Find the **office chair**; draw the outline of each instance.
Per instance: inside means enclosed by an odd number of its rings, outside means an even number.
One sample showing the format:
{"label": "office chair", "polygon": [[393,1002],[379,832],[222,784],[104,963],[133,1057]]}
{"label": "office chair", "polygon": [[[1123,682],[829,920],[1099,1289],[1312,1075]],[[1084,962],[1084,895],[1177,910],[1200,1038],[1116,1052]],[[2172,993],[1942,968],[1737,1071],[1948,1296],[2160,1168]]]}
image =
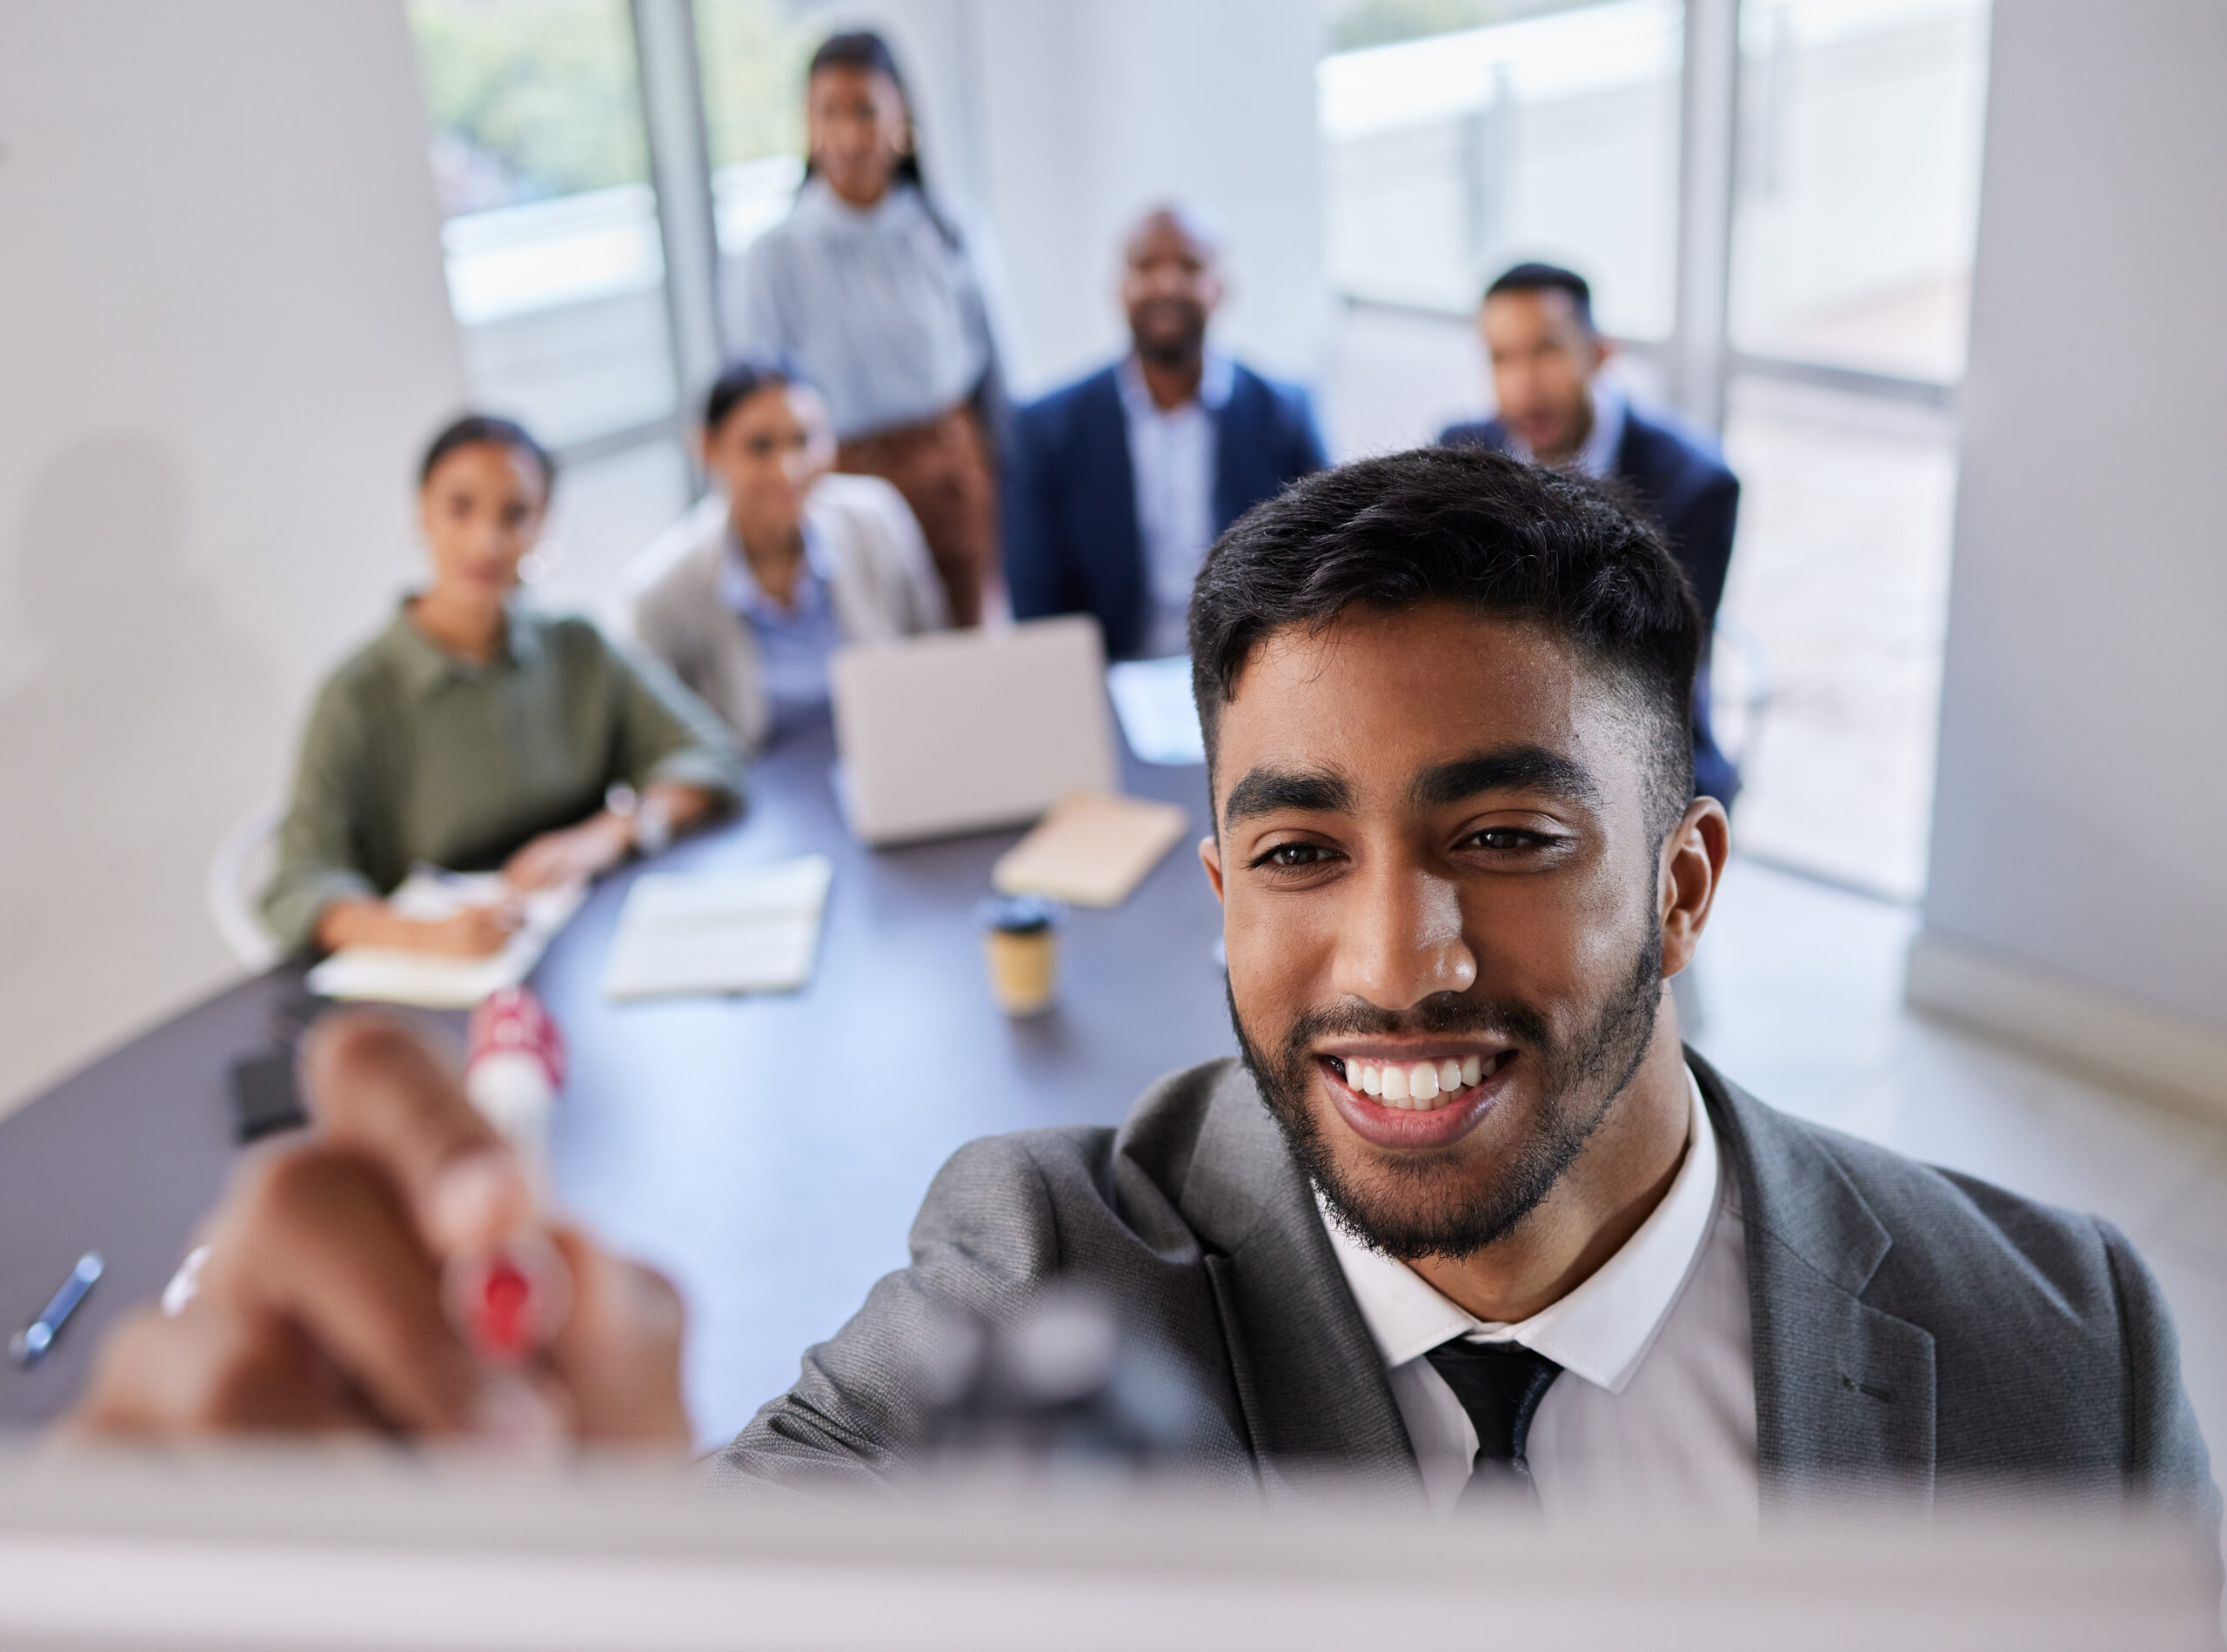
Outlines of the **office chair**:
{"label": "office chair", "polygon": [[247,813],[224,833],[212,853],[204,882],[204,895],[211,919],[230,953],[248,970],[257,974],[271,967],[282,957],[282,947],[261,924],[257,905],[274,868],[277,831],[284,813],[280,804],[266,801]]}

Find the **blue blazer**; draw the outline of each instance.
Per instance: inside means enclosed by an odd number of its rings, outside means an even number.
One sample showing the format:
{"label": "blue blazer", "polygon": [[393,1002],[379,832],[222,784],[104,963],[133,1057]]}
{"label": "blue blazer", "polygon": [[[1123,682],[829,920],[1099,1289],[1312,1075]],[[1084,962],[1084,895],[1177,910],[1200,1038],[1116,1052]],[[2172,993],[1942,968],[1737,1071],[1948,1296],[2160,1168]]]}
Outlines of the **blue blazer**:
{"label": "blue blazer", "polygon": [[[1134,657],[1146,644],[1150,592],[1135,505],[1135,485],[1116,370],[1109,366],[1015,411],[1002,461],[1005,567],[1013,612],[1021,619],[1065,613],[1089,613],[1099,619],[1111,658]],[[1232,392],[1215,415],[1215,530],[1218,535],[1247,509],[1278,492],[1290,481],[1328,465],[1307,393],[1234,365]]]}
{"label": "blue blazer", "polygon": [[[1614,472],[1659,525],[1688,576],[1707,624],[1713,628],[1725,585],[1732,550],[1741,485],[1708,438],[1629,406],[1615,460]],[[1695,790],[1729,804],[1739,785],[1736,769],[1715,746],[1710,728],[1706,654],[1695,689]],[[1502,421],[1495,418],[1451,425],[1441,436],[1441,445],[1478,444],[1506,451],[1508,436]]]}

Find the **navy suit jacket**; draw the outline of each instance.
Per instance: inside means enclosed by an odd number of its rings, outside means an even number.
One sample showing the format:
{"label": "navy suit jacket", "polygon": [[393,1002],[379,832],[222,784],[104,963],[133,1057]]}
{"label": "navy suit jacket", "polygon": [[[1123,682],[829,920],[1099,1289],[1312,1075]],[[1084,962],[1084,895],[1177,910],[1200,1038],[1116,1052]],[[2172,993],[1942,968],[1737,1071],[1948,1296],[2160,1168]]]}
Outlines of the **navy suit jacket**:
{"label": "navy suit jacket", "polygon": [[[1660,526],[1689,579],[1709,626],[1714,628],[1731,556],[1741,485],[1708,440],[1629,406],[1615,459],[1614,473]],[[1703,673],[1695,687],[1695,790],[1729,804],[1738,786],[1737,771],[1716,746],[1710,731],[1705,655]],[[1503,422],[1494,418],[1451,425],[1441,435],[1441,445],[1479,445],[1507,451],[1510,442]]]}
{"label": "navy suit jacket", "polygon": [[[1135,508],[1135,484],[1116,371],[1109,366],[1017,411],[1003,456],[1005,566],[1014,615],[1023,619],[1064,613],[1090,613],[1100,620],[1111,658],[1132,658],[1146,645],[1151,591]],[[1247,509],[1328,463],[1307,395],[1234,364],[1231,395],[1213,416],[1215,428],[1214,529],[1218,535]]]}

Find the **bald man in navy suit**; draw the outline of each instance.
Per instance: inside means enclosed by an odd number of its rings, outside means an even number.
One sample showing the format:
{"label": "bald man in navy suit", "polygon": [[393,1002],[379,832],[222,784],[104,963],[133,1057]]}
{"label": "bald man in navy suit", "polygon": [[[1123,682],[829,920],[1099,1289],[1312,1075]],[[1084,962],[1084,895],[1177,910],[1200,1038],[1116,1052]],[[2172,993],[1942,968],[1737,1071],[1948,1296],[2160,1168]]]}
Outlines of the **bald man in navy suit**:
{"label": "bald man in navy suit", "polygon": [[[1453,425],[1441,434],[1441,444],[1487,445],[1524,459],[1619,482],[1667,536],[1713,632],[1731,557],[1740,485],[1708,434],[1633,406],[1613,380],[1598,374],[1610,351],[1594,324],[1588,284],[1573,271],[1533,262],[1515,266],[1493,283],[1485,296],[1479,320],[1491,364],[1500,412],[1491,419]],[[1695,793],[1730,803],[1739,786],[1738,772],[1718,748],[1711,733],[1705,650],[1694,706]]]}
{"label": "bald man in navy suit", "polygon": [[1017,411],[1003,459],[1004,562],[1013,612],[1019,619],[1087,612],[1100,619],[1109,654],[1116,659],[1182,655],[1191,585],[1210,545],[1244,512],[1328,462],[1306,391],[1267,378],[1208,347],[1207,324],[1224,292],[1217,233],[1194,210],[1169,204],[1144,215],[1125,244],[1121,295],[1134,343],[1127,357]]}

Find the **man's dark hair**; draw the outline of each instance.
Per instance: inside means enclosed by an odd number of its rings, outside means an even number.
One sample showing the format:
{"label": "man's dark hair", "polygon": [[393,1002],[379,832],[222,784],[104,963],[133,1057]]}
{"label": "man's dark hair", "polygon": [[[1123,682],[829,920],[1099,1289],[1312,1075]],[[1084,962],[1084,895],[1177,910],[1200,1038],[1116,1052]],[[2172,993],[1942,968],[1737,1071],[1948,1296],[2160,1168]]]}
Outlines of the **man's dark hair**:
{"label": "man's dark hair", "polygon": [[1563,292],[1571,298],[1578,318],[1589,332],[1595,330],[1589,284],[1582,275],[1566,268],[1542,262],[1525,262],[1515,264],[1488,284],[1482,298],[1486,301],[1506,293],[1552,291]]}
{"label": "man's dark hair", "polygon": [[715,435],[730,414],[763,389],[802,385],[807,383],[792,364],[784,357],[771,355],[747,355],[730,360],[706,393],[702,426],[707,437]]}
{"label": "man's dark hair", "polygon": [[461,447],[485,443],[523,451],[533,459],[543,478],[545,498],[553,486],[557,469],[554,457],[523,425],[510,418],[471,411],[458,418],[433,438],[421,460],[418,471],[419,486],[423,488],[442,460]]}
{"label": "man's dark hair", "polygon": [[1591,481],[1523,463],[1493,450],[1471,446],[1426,448],[1357,462],[1306,478],[1239,519],[1211,550],[1194,585],[1188,621],[1194,692],[1212,772],[1221,715],[1254,651],[1274,632],[1293,625],[1320,632],[1353,605],[1400,610],[1434,601],[1461,605],[1481,616],[1527,623],[1570,647],[1586,666],[1613,681],[1628,704],[1653,726],[1649,780],[1650,824],[1658,838],[1675,824],[1692,796],[1691,693],[1704,626],[1689,583],[1656,530]]}

